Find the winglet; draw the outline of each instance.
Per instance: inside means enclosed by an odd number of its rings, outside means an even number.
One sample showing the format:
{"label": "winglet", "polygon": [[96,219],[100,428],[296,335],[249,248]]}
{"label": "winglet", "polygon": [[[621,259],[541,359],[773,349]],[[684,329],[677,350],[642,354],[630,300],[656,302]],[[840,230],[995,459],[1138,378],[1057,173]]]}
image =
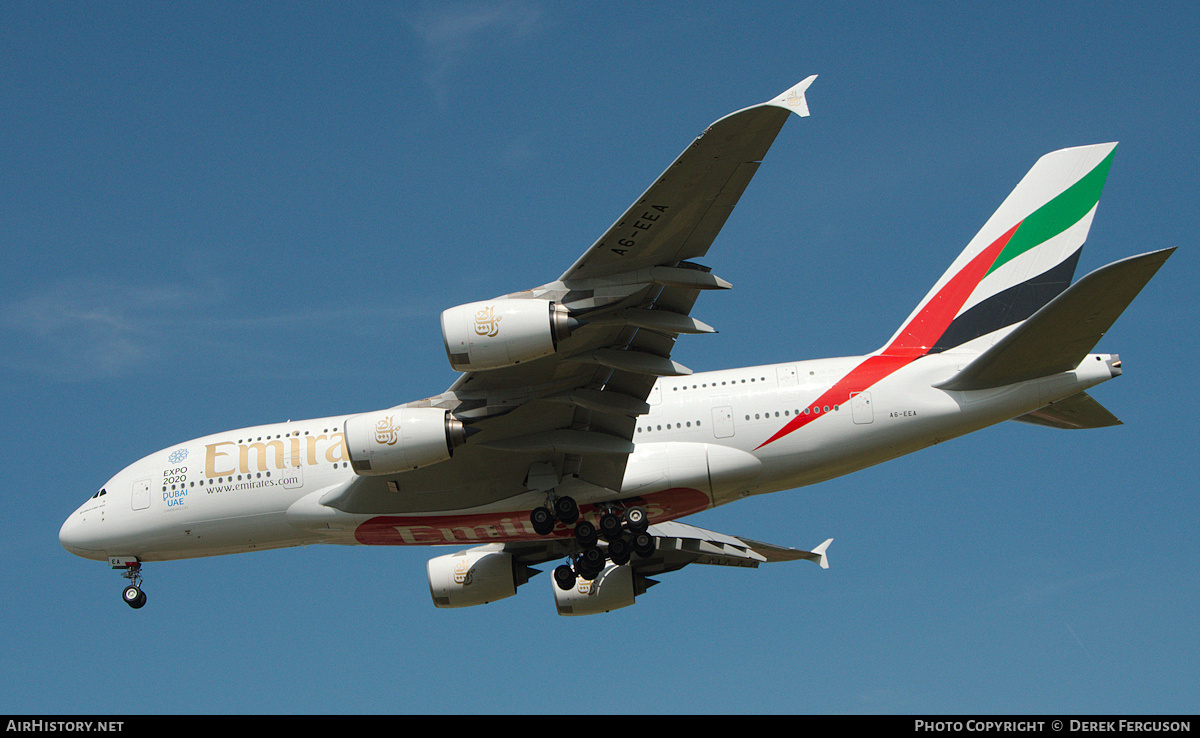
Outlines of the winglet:
{"label": "winglet", "polygon": [[828,569],[829,567],[827,556],[825,552],[828,546],[832,543],[833,539],[831,538],[825,541],[810,552],[818,556],[815,560],[821,568]]}
{"label": "winglet", "polygon": [[802,117],[808,117],[810,113],[805,96],[805,92],[812,82],[816,79],[817,75],[811,75],[772,100],[768,104],[792,110]]}

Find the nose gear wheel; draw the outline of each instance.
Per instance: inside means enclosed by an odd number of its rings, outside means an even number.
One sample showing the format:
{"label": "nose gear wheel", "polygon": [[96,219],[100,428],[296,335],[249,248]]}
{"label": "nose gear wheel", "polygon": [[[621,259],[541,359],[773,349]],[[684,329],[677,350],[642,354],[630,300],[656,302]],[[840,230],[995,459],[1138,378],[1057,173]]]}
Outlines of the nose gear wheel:
{"label": "nose gear wheel", "polygon": [[129,580],[130,584],[123,589],[122,597],[124,602],[134,609],[139,609],[146,604],[146,595],[141,589],[141,563],[136,561],[130,561],[122,566],[114,564],[114,568],[124,568],[123,577]]}

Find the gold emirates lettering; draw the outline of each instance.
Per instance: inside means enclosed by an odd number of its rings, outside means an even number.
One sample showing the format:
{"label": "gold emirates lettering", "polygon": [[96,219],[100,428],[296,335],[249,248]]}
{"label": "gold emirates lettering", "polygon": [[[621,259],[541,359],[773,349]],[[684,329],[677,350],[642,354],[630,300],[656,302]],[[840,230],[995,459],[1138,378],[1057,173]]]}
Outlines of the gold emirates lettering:
{"label": "gold emirates lettering", "polygon": [[316,465],[321,462],[336,463],[348,460],[343,432],[328,435],[321,435],[290,438],[242,444],[227,441],[206,445],[205,477],[213,478],[236,473],[248,473],[273,469],[282,469],[299,464]]}

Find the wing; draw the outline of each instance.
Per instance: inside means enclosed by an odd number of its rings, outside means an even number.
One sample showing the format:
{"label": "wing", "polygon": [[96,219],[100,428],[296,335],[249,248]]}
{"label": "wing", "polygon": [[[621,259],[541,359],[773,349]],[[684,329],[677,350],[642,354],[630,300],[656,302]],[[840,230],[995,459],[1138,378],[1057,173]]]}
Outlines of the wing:
{"label": "wing", "polygon": [[[649,526],[648,532],[655,537],[656,549],[648,556],[633,555],[629,564],[637,575],[653,576],[681,569],[690,564],[699,564],[756,568],[763,563],[803,560],[812,561],[825,569],[829,568],[827,549],[834,539],[828,539],[810,551],[779,546],[711,531],[674,521]],[[503,551],[512,554],[520,564],[531,566],[577,554],[580,549],[573,539],[547,539],[484,546],[479,549]]]}
{"label": "wing", "polygon": [[673,521],[650,526],[649,532],[656,537],[656,550],[653,555],[633,564],[635,572],[645,576],[676,570],[692,563],[756,568],[761,563],[806,559],[818,564],[822,568],[829,568],[826,550],[833,540],[829,538],[810,552],[726,535]]}
{"label": "wing", "polygon": [[619,493],[637,416],[649,411],[647,399],[658,377],[691,374],[670,357],[678,335],[714,331],[689,315],[700,291],[731,286],[691,260],[705,255],[790,113],[809,115],[804,94],[815,74],[772,100],[725,116],[708,127],[589,249],[557,281],[495,300],[546,300],[568,311],[572,328],[549,355],[501,368],[465,372],[444,394],[408,405],[443,407],[468,426],[473,435],[448,461],[390,476],[361,477],[321,503],[350,513],[408,513],[477,509],[524,494],[529,496],[530,508],[542,504],[550,488],[583,504],[613,499]]}
{"label": "wing", "polygon": [[668,265],[703,256],[732,211],[791,111],[806,117],[809,113],[804,92],[816,78],[814,74],[770,102],[741,110],[716,121],[697,138],[650,187],[560,279],[564,281],[605,276]]}

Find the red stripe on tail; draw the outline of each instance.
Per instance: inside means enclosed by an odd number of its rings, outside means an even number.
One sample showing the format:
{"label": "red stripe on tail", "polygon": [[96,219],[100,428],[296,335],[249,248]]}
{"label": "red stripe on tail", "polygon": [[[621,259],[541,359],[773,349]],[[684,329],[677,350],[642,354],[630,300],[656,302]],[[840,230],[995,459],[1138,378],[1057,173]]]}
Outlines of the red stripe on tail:
{"label": "red stripe on tail", "polygon": [[804,414],[799,414],[757,448],[761,448],[795,431],[820,417],[826,407],[846,404],[852,395],[865,390],[927,353],[943,334],[1018,228],[1019,222],[980,253],[955,275],[930,299],[901,331],[893,342],[878,355],[867,358],[813,402]]}

